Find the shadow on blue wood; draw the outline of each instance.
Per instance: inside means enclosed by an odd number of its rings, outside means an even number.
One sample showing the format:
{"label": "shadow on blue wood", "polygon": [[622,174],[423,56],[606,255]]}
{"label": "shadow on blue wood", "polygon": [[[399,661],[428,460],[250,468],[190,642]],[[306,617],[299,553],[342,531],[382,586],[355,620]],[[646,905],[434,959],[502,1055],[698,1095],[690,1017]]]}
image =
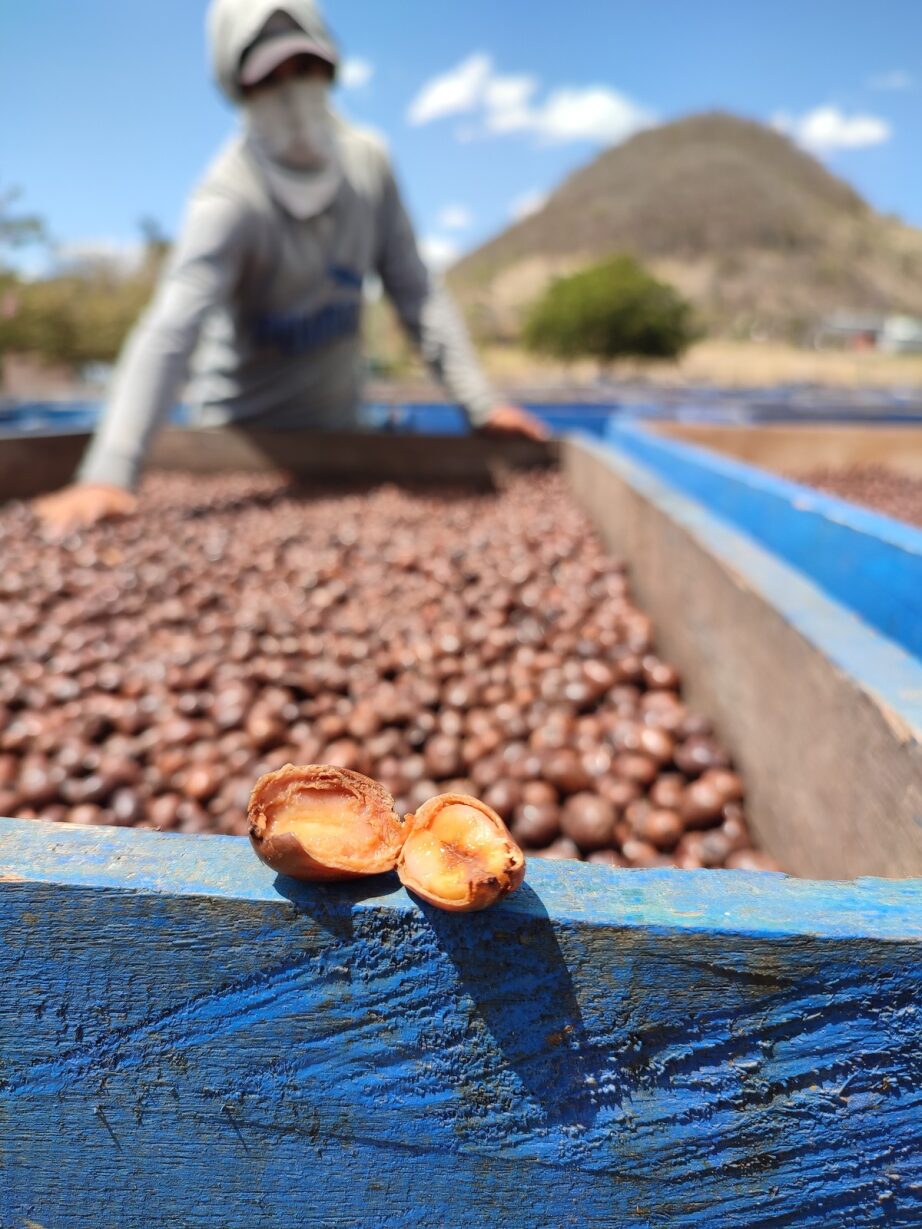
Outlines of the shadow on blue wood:
{"label": "shadow on blue wood", "polygon": [[242,841],[0,821],[0,1165],[0,1224],[55,1229],[190,1225],[211,1227],[440,1226],[757,1226],[910,1225],[922,1220],[922,1048],[917,1010],[922,990],[922,884],[883,881],[823,885],[730,873],[620,872],[577,865],[534,865],[522,890],[492,912],[459,918],[420,908],[387,878],[339,888],[313,888],[274,878]]}
{"label": "shadow on blue wood", "polygon": [[678,490],[691,495],[798,569],[877,629],[916,656],[922,658],[922,531],[697,446],[656,437],[641,427],[609,422],[605,440],[629,457],[641,462]]}

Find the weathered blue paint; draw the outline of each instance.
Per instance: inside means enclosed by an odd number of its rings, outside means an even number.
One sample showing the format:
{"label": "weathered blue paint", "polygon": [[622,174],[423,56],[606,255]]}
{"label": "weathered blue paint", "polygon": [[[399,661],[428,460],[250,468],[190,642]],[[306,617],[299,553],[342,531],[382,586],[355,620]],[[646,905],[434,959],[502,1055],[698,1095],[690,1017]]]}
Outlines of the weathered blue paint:
{"label": "weathered blue paint", "polygon": [[[365,428],[403,433],[449,435],[467,434],[471,428],[459,405],[444,403],[410,403],[399,405],[388,403],[372,403],[361,408],[361,423]],[[0,406],[0,436],[9,435],[78,432],[92,428],[98,419],[101,407],[97,402],[30,402]],[[580,429],[601,439],[609,417],[620,408],[612,402],[599,403],[530,403],[528,408],[548,424],[555,433]],[[175,406],[169,420],[176,425],[189,425],[193,419],[187,406]]]}
{"label": "weathered blue paint", "polygon": [[922,883],[817,884],[725,873],[617,872],[577,865],[532,865],[525,886],[497,910],[460,918],[419,907],[389,880],[319,889],[273,878],[241,841],[0,821],[0,1224],[103,1229],[173,1224],[205,1227],[450,1226],[763,1226],[910,1225],[922,1222]]}
{"label": "weathered blue paint", "polygon": [[606,442],[651,469],[675,488],[695,498],[803,572],[874,627],[916,656],[922,658],[922,531],[697,446],[658,437],[640,427],[611,421],[606,430]]}
{"label": "weathered blue paint", "polygon": [[[409,403],[401,405],[388,404],[370,404],[363,408],[362,415],[365,425],[376,429],[415,434],[438,435],[467,434],[471,428],[460,406],[442,403]],[[600,439],[604,436],[609,419],[622,408],[613,402],[601,403],[524,403],[526,408],[541,419],[555,435],[579,430]]]}
{"label": "weathered blue paint", "polygon": [[654,468],[634,461],[621,449],[587,439],[581,441],[643,496],[665,512],[675,522],[694,534],[710,553],[740,577],[742,583],[759,593],[786,621],[890,712],[894,726],[903,736],[922,741],[922,660],[888,638],[881,635],[845,606],[828,598],[813,582],[800,576],[773,553],[756,545],[705,504],[689,498]]}
{"label": "weathered blue paint", "polygon": [[[633,419],[732,424],[803,423],[887,425],[922,424],[922,402],[899,392],[856,390],[801,391],[795,388],[749,389],[711,387],[677,388],[598,381],[593,391],[595,401],[524,403],[536,413],[547,414],[549,422],[559,419],[559,430],[585,429],[596,435],[599,423],[612,412]],[[45,402],[0,399],[0,430],[9,433],[81,430],[94,426],[101,408],[99,401]],[[438,434],[466,432],[466,421],[457,406],[440,402],[373,403],[363,408],[370,426],[390,421],[393,427]],[[170,421],[187,424],[191,417],[187,407],[180,405],[173,409]]]}

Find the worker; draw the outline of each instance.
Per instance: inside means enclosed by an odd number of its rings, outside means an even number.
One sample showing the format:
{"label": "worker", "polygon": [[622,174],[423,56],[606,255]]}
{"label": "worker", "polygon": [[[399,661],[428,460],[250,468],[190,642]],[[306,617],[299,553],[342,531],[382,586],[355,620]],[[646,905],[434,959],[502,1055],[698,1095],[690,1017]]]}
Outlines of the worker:
{"label": "worker", "polygon": [[37,513],[50,526],[68,530],[132,512],[136,506],[134,491],[146,452],[188,377],[187,397],[195,426],[251,425],[258,428],[340,430],[356,427],[361,396],[361,319],[365,278],[376,273],[425,362],[478,430],[543,438],[544,426],[524,409],[501,403],[482,372],[460,318],[444,287],[424,264],[383,143],[378,137],[345,121],[331,109],[329,93],[340,64],[335,42],[314,0],[213,0],[208,19],[213,68],[220,88],[242,112],[242,128],[217,157],[192,196],[182,230],[153,301],[129,339],[118,364],[110,399],[73,485],[38,502]]}

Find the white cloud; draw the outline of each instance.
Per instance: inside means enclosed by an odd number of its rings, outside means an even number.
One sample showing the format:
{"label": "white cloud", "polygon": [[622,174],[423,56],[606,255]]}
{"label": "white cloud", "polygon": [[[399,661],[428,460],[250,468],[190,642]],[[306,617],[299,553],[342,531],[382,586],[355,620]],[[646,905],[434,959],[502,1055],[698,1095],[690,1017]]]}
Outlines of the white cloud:
{"label": "white cloud", "polygon": [[512,202],[509,212],[511,217],[516,221],[521,221],[540,211],[544,206],[548,199],[549,194],[539,190],[533,190],[522,195]]}
{"label": "white cloud", "polygon": [[339,81],[345,89],[360,89],[367,85],[374,76],[375,68],[369,61],[356,57],[344,60],[339,70]]}
{"label": "white cloud", "polygon": [[538,79],[530,76],[506,76],[494,75],[487,84],[483,95],[484,119],[488,130],[495,133],[505,133],[528,130],[531,126],[532,111],[532,99],[539,89],[540,83]]}
{"label": "white cloud", "polygon": [[476,53],[445,74],[435,77],[424,85],[411,104],[408,113],[409,122],[414,125],[421,125],[446,116],[468,112],[475,109],[480,101],[492,70],[492,59],[483,53]]}
{"label": "white cloud", "polygon": [[473,217],[470,210],[466,206],[459,204],[451,204],[442,209],[438,217],[439,229],[459,231],[469,229],[473,222]]}
{"label": "white cloud", "polygon": [[435,235],[431,235],[422,238],[419,244],[420,252],[423,258],[430,267],[437,270],[443,270],[455,262],[460,255],[460,248],[454,240]]}
{"label": "white cloud", "polygon": [[621,93],[606,86],[583,88],[566,88],[555,90],[530,117],[530,125],[540,138],[549,143],[586,140],[608,145],[617,144],[641,129],[653,123],[653,116]]}
{"label": "white cloud", "polygon": [[540,85],[539,79],[529,75],[509,76],[494,75],[488,82],[483,96],[488,110],[507,110],[526,106]]}
{"label": "white cloud", "polygon": [[817,153],[824,153],[845,149],[856,149],[882,144],[892,137],[892,129],[886,120],[867,114],[846,115],[836,107],[831,105],[818,107],[798,118],[782,112],[773,117],[772,124],[776,129],[789,135],[803,147]]}
{"label": "white cloud", "polygon": [[469,57],[447,73],[433,79],[424,86],[410,106],[408,117],[410,123],[419,126],[450,115],[476,113],[480,124],[466,124],[455,133],[459,140],[468,141],[482,136],[530,133],[543,143],[587,141],[603,144],[615,144],[654,122],[654,116],[625,95],[606,85],[555,88],[541,100],[537,96],[541,87],[540,79],[530,75],[503,75],[495,71],[493,58],[481,52]]}
{"label": "white cloud", "polygon": [[869,89],[879,91],[906,91],[914,89],[915,83],[913,76],[909,72],[902,70],[893,70],[888,72],[875,75],[869,78],[866,84]]}
{"label": "white cloud", "polygon": [[127,275],[139,269],[145,256],[145,246],[139,242],[124,241],[108,237],[102,237],[73,241],[59,244],[54,247],[54,261],[56,268],[63,272],[76,272],[100,270],[110,271],[118,275]]}

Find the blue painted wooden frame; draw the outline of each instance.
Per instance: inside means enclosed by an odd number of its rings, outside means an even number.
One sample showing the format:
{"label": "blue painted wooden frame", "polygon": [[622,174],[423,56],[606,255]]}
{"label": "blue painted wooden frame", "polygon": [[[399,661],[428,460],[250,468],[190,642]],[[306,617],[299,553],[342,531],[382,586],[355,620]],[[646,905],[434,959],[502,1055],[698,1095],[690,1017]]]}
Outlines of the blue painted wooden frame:
{"label": "blue painted wooden frame", "polygon": [[694,534],[709,552],[759,593],[794,628],[861,688],[874,694],[893,715],[903,734],[922,741],[922,659],[873,629],[847,605],[828,599],[815,579],[789,567],[777,553],[752,544],[751,540],[705,501],[687,498],[678,486],[656,467],[634,457],[620,441],[601,443],[589,436],[578,439],[581,445],[600,457],[636,491],[666,514],[675,523]]}
{"label": "blue painted wooden frame", "polygon": [[875,628],[918,657],[922,657],[922,531],[692,444],[660,438],[641,427],[611,421],[606,428],[605,442],[648,467],[676,489],[685,492],[793,565]]}
{"label": "blue painted wooden frame", "polygon": [[922,883],[883,881],[825,884],[722,872],[620,872],[580,865],[532,864],[524,888],[492,912],[458,917],[418,905],[387,878],[325,889],[277,878],[254,858],[245,841],[0,820],[0,1222],[5,1227],[145,1229],[152,1224],[251,1229],[345,1226],[654,1226],[703,1227],[905,1225],[922,1223]]}
{"label": "blue painted wooden frame", "polygon": [[[364,425],[373,429],[393,431],[401,434],[454,435],[468,434],[472,428],[460,406],[447,403],[410,402],[402,405],[372,403],[362,408],[361,417]],[[528,402],[523,405],[543,421],[556,436],[577,430],[598,438],[603,438],[609,419],[620,410],[617,403],[578,403]]]}
{"label": "blue painted wooden frame", "polygon": [[[578,437],[565,442],[562,454],[564,472],[610,543],[631,560],[633,584],[650,613],[662,623],[661,633],[708,712],[733,738],[732,748],[745,772],[760,836],[769,849],[806,877],[845,878],[865,874],[906,876],[922,873],[922,660],[881,634],[791,566],[647,466],[608,445]],[[819,730],[826,754],[817,762],[811,747]],[[778,624],[791,634],[779,638]],[[790,772],[802,760],[804,772]]]}

